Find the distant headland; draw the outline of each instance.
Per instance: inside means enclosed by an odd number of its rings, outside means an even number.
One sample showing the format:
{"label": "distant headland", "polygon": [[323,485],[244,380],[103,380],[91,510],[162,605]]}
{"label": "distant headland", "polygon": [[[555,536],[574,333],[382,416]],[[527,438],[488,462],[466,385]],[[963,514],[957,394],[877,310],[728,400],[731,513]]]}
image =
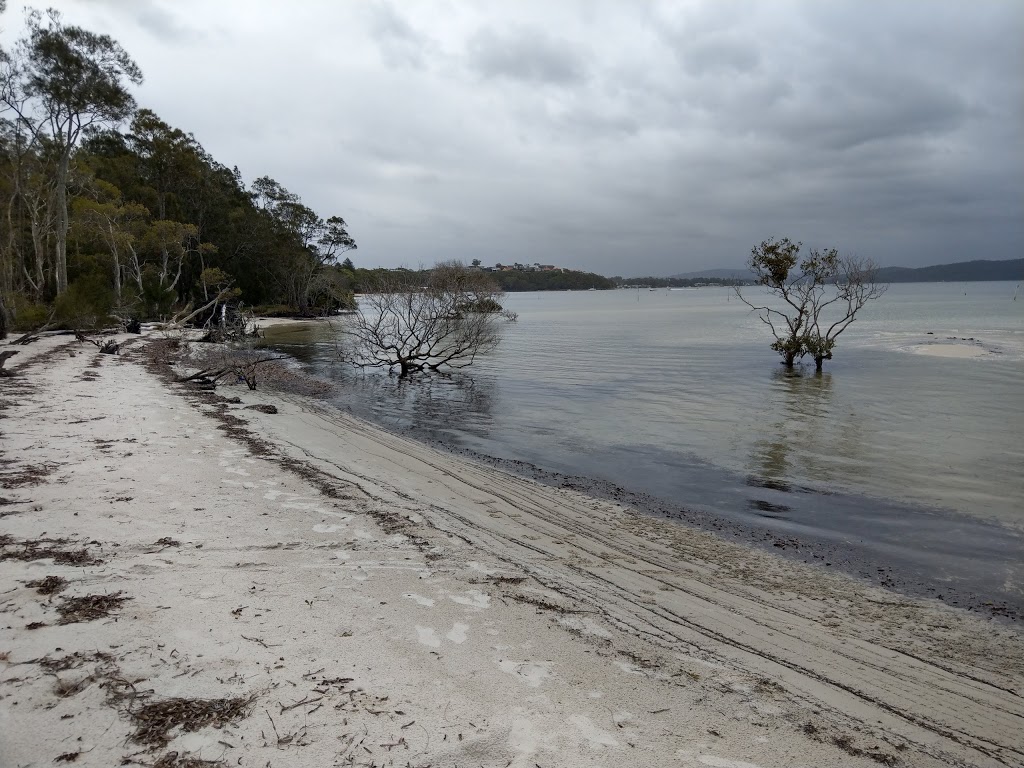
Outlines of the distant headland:
{"label": "distant headland", "polygon": [[[975,260],[916,268],[898,267],[885,267],[880,269],[877,276],[878,282],[895,283],[920,282],[966,282],[989,281],[1017,281],[1024,280],[1024,258],[1006,260]],[[662,279],[691,281],[714,278],[718,280],[733,280],[743,282],[753,282],[753,275],[746,269],[710,269],[673,275]]]}

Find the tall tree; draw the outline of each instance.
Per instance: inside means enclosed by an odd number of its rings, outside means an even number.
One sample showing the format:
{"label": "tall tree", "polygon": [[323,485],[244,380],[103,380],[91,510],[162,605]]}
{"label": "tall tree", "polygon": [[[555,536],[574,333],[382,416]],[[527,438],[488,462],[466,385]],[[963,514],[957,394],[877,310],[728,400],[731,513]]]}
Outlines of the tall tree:
{"label": "tall tree", "polygon": [[0,82],[0,102],[17,115],[17,120],[39,143],[51,145],[58,156],[53,181],[56,226],[55,237],[54,270],[57,294],[67,290],[67,237],[70,224],[67,185],[72,155],[84,132],[91,127],[117,124],[134,112],[135,102],[126,83],[141,84],[142,72],[120,45],[107,35],[99,35],[76,26],[63,25],[59,12],[50,9],[45,17],[32,9],[27,16],[27,34],[16,45],[13,55],[5,62]]}

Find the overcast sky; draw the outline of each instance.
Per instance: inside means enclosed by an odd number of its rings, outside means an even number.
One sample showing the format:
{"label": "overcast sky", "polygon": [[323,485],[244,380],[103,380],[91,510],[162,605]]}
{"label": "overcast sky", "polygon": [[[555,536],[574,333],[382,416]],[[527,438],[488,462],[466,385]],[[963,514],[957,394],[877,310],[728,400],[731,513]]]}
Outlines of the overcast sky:
{"label": "overcast sky", "polygon": [[[637,0],[417,0],[367,1],[145,0],[59,0],[65,21],[114,36],[140,64],[146,78],[137,99],[174,126],[190,131],[219,162],[240,168],[246,181],[269,174],[324,216],[343,215],[360,247],[352,258],[361,266],[419,266],[450,258],[551,263],[613,275],[661,275],[742,264],[754,243],[778,235],[871,257],[883,265],[917,266],[979,258],[1024,257],[1024,4],[1021,0],[859,0],[648,2]],[[7,41],[21,29],[20,2],[13,0],[2,20]]]}

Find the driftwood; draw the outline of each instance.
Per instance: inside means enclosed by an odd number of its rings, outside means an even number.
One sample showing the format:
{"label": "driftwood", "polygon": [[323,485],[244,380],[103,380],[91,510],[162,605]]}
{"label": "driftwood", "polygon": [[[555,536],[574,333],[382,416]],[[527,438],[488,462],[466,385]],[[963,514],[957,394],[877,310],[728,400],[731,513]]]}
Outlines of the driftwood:
{"label": "driftwood", "polygon": [[0,376],[7,377],[11,376],[12,372],[4,370],[4,365],[8,359],[19,353],[16,351],[6,350],[0,353]]}
{"label": "driftwood", "polygon": [[76,330],[74,333],[76,339],[80,342],[88,342],[94,344],[99,348],[99,352],[103,354],[119,354],[120,350],[120,343],[116,342],[111,338],[102,343],[99,341],[88,337]]}
{"label": "driftwood", "polygon": [[198,309],[191,311],[191,303],[183,310],[179,314],[174,316],[168,323],[164,324],[164,329],[169,330],[183,327],[194,318],[209,310],[233,294],[235,289],[229,286],[223,289],[212,299]]}
{"label": "driftwood", "polygon": [[178,378],[179,383],[195,383],[200,389],[212,390],[226,378],[234,377],[238,381],[243,381],[251,392],[257,389],[257,370],[260,365],[269,362],[286,359],[286,356],[269,356],[258,355],[254,356],[240,356],[233,359],[226,357],[224,367],[204,369],[186,377]]}
{"label": "driftwood", "polygon": [[35,331],[31,331],[12,341],[11,344],[24,345],[30,344],[36,341],[41,337],[42,329]]}
{"label": "driftwood", "polygon": [[220,369],[204,369],[196,373],[186,377],[182,377],[178,379],[178,383],[195,383],[198,388],[202,390],[213,390],[221,380],[232,371],[228,368]]}

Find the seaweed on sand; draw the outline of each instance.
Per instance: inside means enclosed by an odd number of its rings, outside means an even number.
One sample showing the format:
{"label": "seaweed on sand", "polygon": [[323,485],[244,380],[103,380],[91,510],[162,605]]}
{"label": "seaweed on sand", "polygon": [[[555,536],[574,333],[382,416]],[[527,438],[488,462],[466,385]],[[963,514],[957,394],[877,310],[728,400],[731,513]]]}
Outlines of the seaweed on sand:
{"label": "seaweed on sand", "polygon": [[[171,740],[170,732],[176,727],[187,732],[193,732],[208,727],[220,728],[232,722],[248,717],[256,697],[239,697],[212,699],[172,698],[153,701],[128,712],[137,729],[130,738],[138,743],[162,746]],[[179,765],[179,763],[168,763],[168,765]]]}
{"label": "seaweed on sand", "polygon": [[64,624],[91,621],[109,616],[114,611],[130,598],[122,596],[122,592],[118,592],[105,595],[90,595],[79,597],[65,598],[57,609],[61,616],[59,623]]}

